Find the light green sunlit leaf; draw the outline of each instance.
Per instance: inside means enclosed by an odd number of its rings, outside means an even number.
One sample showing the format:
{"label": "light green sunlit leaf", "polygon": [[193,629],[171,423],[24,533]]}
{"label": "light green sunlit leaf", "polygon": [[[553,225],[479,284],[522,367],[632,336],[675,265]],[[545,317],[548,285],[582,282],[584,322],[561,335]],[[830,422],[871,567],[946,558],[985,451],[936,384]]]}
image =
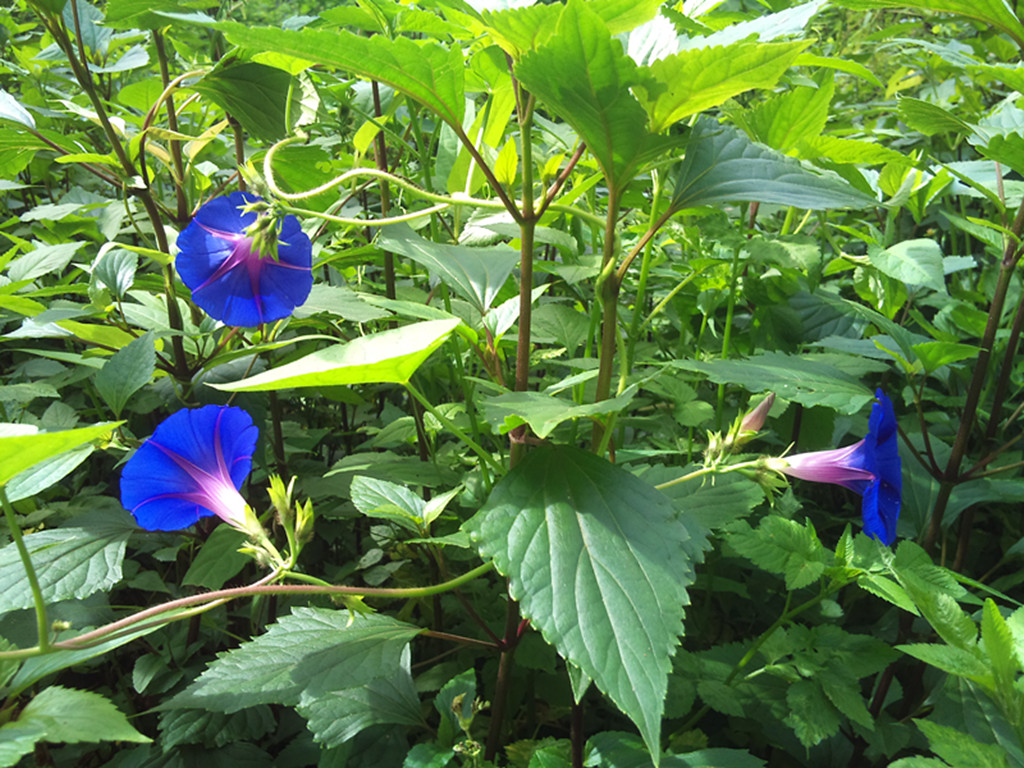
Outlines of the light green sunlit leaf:
{"label": "light green sunlit leaf", "polygon": [[320,387],[372,383],[407,383],[417,368],[448,338],[460,321],[454,319],[426,321],[361,337],[347,343],[335,345],[313,353],[293,362],[230,384],[209,384],[215,388],[228,391],[258,391],[277,390],[295,387]]}
{"label": "light green sunlit leaf", "polygon": [[631,178],[640,162],[664,143],[648,133],[646,114],[629,89],[641,81],[641,74],[602,20],[582,2],[571,0],[562,11],[555,34],[540,48],[524,56],[515,69],[517,77],[545,105],[574,128],[597,160],[608,182],[616,191]]}
{"label": "light green sunlit leaf", "polygon": [[45,731],[46,741],[71,743],[82,742],[112,741],[147,742],[152,741],[132,727],[123,713],[108,699],[98,693],[51,686],[42,691],[29,702],[18,716],[18,721],[24,723],[38,723]]}
{"label": "light green sunlit leaf", "polygon": [[23,434],[13,434],[9,431],[0,432],[0,486],[4,485],[21,472],[44,460],[69,450],[83,443],[102,438],[123,422],[111,422],[77,429],[54,432],[26,434],[21,430]]}
{"label": "light green sunlit leaf", "polygon": [[658,133],[684,118],[721,104],[730,98],[751,89],[773,87],[808,44],[804,41],[780,43],[741,42],[723,46],[684,50],[653,63],[647,68],[652,78],[639,83],[636,90],[640,102],[650,117],[650,131]]}

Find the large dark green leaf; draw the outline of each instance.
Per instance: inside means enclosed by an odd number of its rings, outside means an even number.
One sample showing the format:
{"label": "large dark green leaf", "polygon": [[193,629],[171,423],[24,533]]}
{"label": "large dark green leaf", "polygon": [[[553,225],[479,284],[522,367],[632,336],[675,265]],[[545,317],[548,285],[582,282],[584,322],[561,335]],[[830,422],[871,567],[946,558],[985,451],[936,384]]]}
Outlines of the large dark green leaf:
{"label": "large dark green leaf", "polygon": [[828,363],[816,360],[814,355],[788,355],[777,352],[764,352],[743,360],[677,360],[672,362],[672,366],[704,373],[713,382],[723,384],[736,384],[754,392],[773,391],[780,397],[800,403],[805,406],[823,405],[848,414],[856,413],[874,398],[873,391],[853,376]]}
{"label": "large dark green leaf", "polygon": [[379,236],[378,243],[382,248],[405,256],[422,265],[471,302],[481,314],[486,313],[519,260],[518,252],[503,244],[482,248],[437,243],[418,236],[407,224],[385,227]]}
{"label": "large dark green leaf", "polygon": [[682,618],[695,563],[700,559],[705,537],[675,511],[669,500],[637,477],[593,454],[571,447],[537,449],[496,486],[484,508],[465,525],[485,558],[492,558],[499,572],[509,577],[512,596],[520,602],[523,613],[564,658],[580,668],[636,723],[647,744],[657,751],[671,655],[683,630]]}
{"label": "large dark green leaf", "polygon": [[875,206],[876,202],[837,176],[812,173],[795,160],[767,147],[752,142],[735,128],[719,124],[708,118],[701,118],[692,129],[685,156],[671,172],[674,186],[672,208],[676,210],[704,205],[744,201],[780,204],[815,210],[834,208]]}
{"label": "large dark green leaf", "polygon": [[[85,526],[45,530],[25,535],[24,541],[32,560],[43,596],[49,603],[71,598],[81,599],[98,591],[109,589],[120,580],[126,542],[133,529],[116,516],[104,524],[95,519]],[[33,606],[33,597],[25,571],[13,542],[0,550],[0,613]]]}
{"label": "large dark green leaf", "polygon": [[274,141],[284,137],[289,132],[285,123],[286,105],[292,76],[283,70],[257,63],[232,60],[225,60],[191,87],[216,103],[241,123],[247,132],[260,139]]}
{"label": "large dark green leaf", "polygon": [[308,692],[340,691],[364,686],[381,679],[389,679],[399,667],[406,647],[420,629],[380,614],[354,615],[344,611],[297,607],[265,633],[231,651],[221,654],[191,686],[172,701],[176,706],[205,708],[230,713],[260,703],[298,705]]}
{"label": "large dark green leaf", "polygon": [[570,0],[560,16],[555,34],[539,49],[524,56],[515,69],[517,77],[543,104],[575,129],[597,160],[609,184],[617,190],[630,179],[639,163],[660,144],[648,131],[646,114],[629,89],[641,81],[640,72],[598,15],[578,0]]}

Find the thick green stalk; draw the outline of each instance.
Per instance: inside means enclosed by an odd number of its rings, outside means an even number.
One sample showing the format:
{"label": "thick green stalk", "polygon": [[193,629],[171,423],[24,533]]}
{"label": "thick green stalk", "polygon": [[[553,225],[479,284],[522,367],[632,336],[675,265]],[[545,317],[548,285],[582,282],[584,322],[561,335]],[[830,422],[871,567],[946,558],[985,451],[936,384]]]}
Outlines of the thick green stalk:
{"label": "thick green stalk", "polygon": [[47,653],[51,647],[49,636],[50,627],[48,622],[45,602],[31,558],[23,539],[20,527],[13,508],[8,500],[4,486],[0,484],[0,499],[7,524],[23,565],[33,598],[37,628],[37,646],[39,653]]}
{"label": "thick green stalk", "polygon": [[[518,218],[521,242],[518,333],[515,381],[515,391],[527,391],[529,383],[534,248],[536,220],[533,180],[532,139],[532,121],[535,99],[533,95],[517,91],[517,99],[522,159],[522,172],[521,212]],[[506,584],[506,623],[491,709],[491,719],[484,752],[485,760],[494,761],[501,742],[513,662],[519,636],[520,611]],[[525,454],[525,426],[516,429],[511,433],[510,467],[515,467]]]}
{"label": "thick green stalk", "polygon": [[[618,193],[610,188],[608,206],[603,236],[602,270],[595,290],[602,307],[601,341],[599,353],[599,370],[596,384],[595,403],[609,398],[614,365],[614,359],[617,348],[618,324],[617,305],[621,280],[615,270],[615,247],[616,226],[618,215]],[[601,424],[595,423],[592,435],[592,448],[596,451],[602,446],[605,428]]]}

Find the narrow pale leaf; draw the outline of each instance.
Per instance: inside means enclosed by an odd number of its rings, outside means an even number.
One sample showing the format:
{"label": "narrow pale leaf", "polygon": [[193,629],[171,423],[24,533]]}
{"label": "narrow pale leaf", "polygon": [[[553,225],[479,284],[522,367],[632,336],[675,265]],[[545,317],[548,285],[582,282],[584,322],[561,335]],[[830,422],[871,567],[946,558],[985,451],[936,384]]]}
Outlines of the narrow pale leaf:
{"label": "narrow pale leaf", "polygon": [[435,320],[414,324],[361,337],[345,344],[338,344],[313,353],[296,361],[231,384],[209,384],[215,388],[228,391],[256,391],[277,390],[295,387],[320,387],[369,383],[406,383],[417,369],[447,338],[459,323],[459,320]]}
{"label": "narrow pale leaf", "polygon": [[44,460],[69,450],[83,443],[104,437],[123,422],[111,422],[78,429],[43,433],[21,434],[0,434],[0,486],[4,485],[21,472]]}

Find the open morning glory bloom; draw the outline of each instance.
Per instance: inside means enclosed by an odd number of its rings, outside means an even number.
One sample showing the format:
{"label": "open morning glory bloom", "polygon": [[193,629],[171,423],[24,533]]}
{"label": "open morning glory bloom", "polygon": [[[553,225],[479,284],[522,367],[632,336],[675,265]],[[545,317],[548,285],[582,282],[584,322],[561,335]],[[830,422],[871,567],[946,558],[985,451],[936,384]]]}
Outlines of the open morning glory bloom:
{"label": "open morning glory bloom", "polygon": [[198,409],[178,411],[163,421],[129,460],[123,470],[121,480],[121,498],[123,506],[131,512],[140,526],[149,530],[179,530],[194,524],[202,517],[216,515],[235,527],[246,529],[246,502],[238,490],[251,470],[251,459],[258,436],[258,429],[247,412],[237,407],[209,405]]}
{"label": "open morning glory bloom", "polygon": [[242,210],[247,206],[258,206],[264,201],[256,195],[236,191],[229,195],[216,198],[203,205],[177,239],[178,253],[174,264],[182,280],[191,290],[194,302],[212,317],[232,326],[251,327],[285,318],[307,299],[312,286],[311,241],[301,230],[298,220],[289,214],[279,221],[270,214]]}
{"label": "open morning glory bloom", "polygon": [[868,435],[857,443],[845,448],[798,454],[786,457],[779,462],[779,470],[788,475],[811,481],[839,484],[862,495],[862,513],[865,532],[888,546],[895,540],[896,526],[900,508],[902,482],[896,423],[892,402],[879,388],[870,418]]}

